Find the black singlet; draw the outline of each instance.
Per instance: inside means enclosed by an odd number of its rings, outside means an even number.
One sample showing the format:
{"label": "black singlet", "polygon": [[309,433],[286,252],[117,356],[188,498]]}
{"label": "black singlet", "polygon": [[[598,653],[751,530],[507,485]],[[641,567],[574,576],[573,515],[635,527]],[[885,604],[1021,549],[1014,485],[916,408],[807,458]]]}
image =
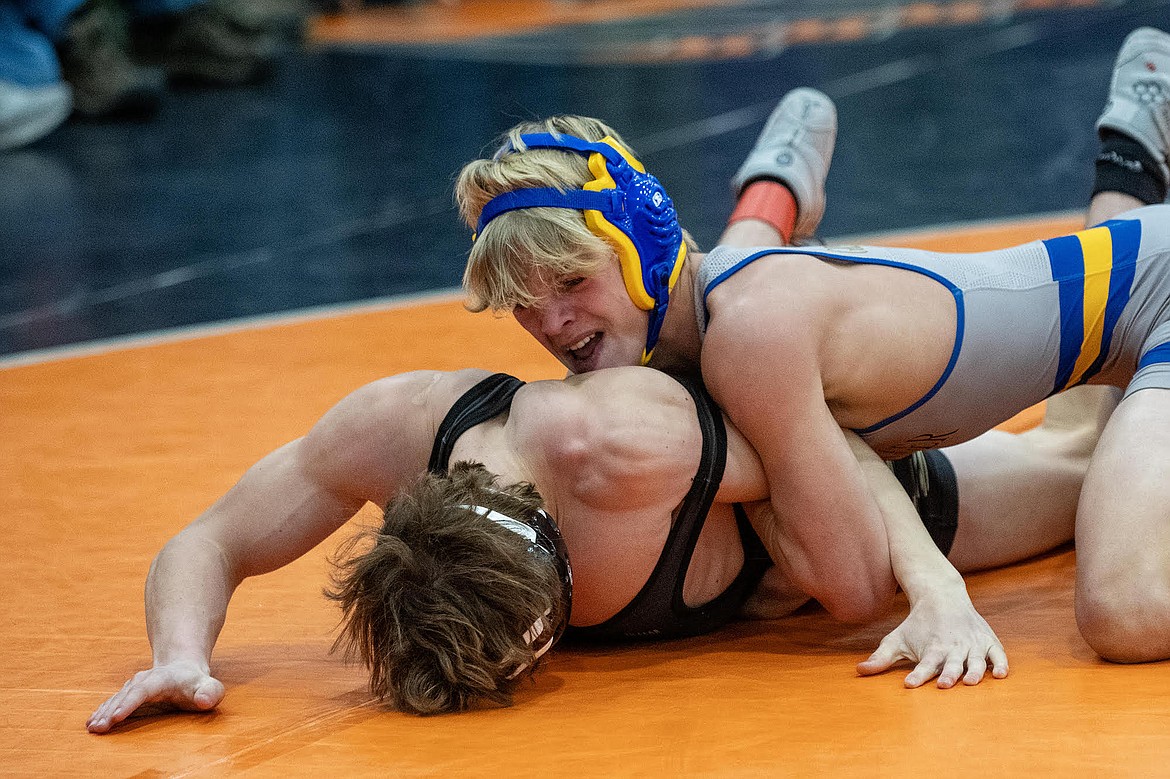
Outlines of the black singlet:
{"label": "black singlet", "polygon": [[[772,562],[741,506],[734,505],[745,560],[739,574],[723,593],[702,606],[690,607],[682,600],[685,576],[708,511],[719,488],[726,461],[726,433],[721,414],[705,390],[691,382],[679,380],[694,398],[703,437],[702,453],[698,472],[680,507],[658,561],[646,584],[622,610],[601,624],[583,627],[570,626],[566,635],[575,639],[600,640],[657,639],[695,636],[715,630],[735,618]],[[505,374],[494,374],[475,385],[454,404],[439,427],[428,466],[431,473],[445,473],[453,447],[460,434],[506,411],[523,382]]]}

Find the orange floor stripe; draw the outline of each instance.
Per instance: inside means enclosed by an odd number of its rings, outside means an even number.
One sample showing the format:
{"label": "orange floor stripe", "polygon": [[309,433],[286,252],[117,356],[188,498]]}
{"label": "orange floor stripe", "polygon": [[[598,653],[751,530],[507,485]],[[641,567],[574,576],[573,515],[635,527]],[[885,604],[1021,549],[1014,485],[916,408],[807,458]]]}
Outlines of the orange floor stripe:
{"label": "orange floor stripe", "polygon": [[[317,17],[310,25],[309,39],[320,44],[449,44],[502,36],[518,35],[573,25],[614,23],[704,8],[717,15],[721,9],[749,4],[742,0],[535,0],[518,5],[510,0],[466,0],[451,2],[441,0],[390,7],[374,3],[362,8],[360,0],[344,2],[345,12]],[[1105,0],[969,0],[953,2],[895,2],[871,10],[830,9],[797,18],[779,8],[772,19],[760,20],[757,14],[730,33],[670,38],[670,32],[652,36],[645,59],[690,59],[684,48],[701,46],[704,54],[716,53],[726,58],[774,53],[780,44],[792,45],[853,41],[889,35],[893,29],[973,24],[1039,8],[1048,10],[1081,8],[1105,4]],[[649,56],[664,44],[680,49],[675,55]]]}
{"label": "orange floor stripe", "polygon": [[385,710],[369,701],[362,671],[328,654],[338,614],[320,595],[333,540],[282,571],[247,582],[234,600],[212,667],[230,690],[216,714],[142,718],[110,737],[89,736],[82,725],[92,709],[148,661],[140,592],[149,561],[163,542],[226,489],[249,463],[305,428],[347,391],[382,375],[417,368],[485,367],[511,370],[526,378],[557,376],[561,370],[510,321],[466,314],[457,304],[438,303],[202,338],[0,371],[0,492],[7,550],[0,567],[6,585],[1,596],[0,774],[19,776],[399,776],[406,777],[507,776],[544,772],[565,776],[1155,776],[1164,773],[1170,742],[1163,713],[1170,704],[1170,677],[1165,664],[1117,666],[1097,661],[1077,633],[1072,611],[1073,553],[1063,552],[1011,569],[969,577],[970,592],[1009,649],[1013,675],[969,690],[903,689],[898,674],[859,679],[852,670],[901,615],[862,628],[839,626],[817,611],[770,623],[743,624],[702,639],[628,648],[560,650],[511,709],[424,719]]}
{"label": "orange floor stripe", "polygon": [[369,43],[448,42],[493,36],[518,34],[558,26],[605,23],[698,8],[709,8],[716,12],[721,7],[743,4],[744,0],[592,0],[588,2],[557,0],[529,0],[521,5],[505,0],[463,0],[455,3],[434,2],[393,7],[377,7],[322,17],[312,24],[311,38],[318,42],[365,42]]}

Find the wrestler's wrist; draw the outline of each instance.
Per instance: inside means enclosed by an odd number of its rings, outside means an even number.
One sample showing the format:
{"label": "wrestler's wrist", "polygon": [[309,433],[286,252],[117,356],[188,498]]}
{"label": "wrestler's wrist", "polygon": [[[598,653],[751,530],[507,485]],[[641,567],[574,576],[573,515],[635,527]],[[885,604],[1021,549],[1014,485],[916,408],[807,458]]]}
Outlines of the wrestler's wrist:
{"label": "wrestler's wrist", "polygon": [[940,600],[969,599],[964,580],[958,572],[953,570],[934,572],[927,574],[921,574],[911,578],[910,582],[904,582],[902,587],[912,605],[921,600]]}
{"label": "wrestler's wrist", "polygon": [[159,667],[175,665],[186,665],[196,668],[203,673],[210,675],[210,664],[208,655],[200,650],[188,647],[172,647],[161,649],[156,649],[153,653],[153,667]]}

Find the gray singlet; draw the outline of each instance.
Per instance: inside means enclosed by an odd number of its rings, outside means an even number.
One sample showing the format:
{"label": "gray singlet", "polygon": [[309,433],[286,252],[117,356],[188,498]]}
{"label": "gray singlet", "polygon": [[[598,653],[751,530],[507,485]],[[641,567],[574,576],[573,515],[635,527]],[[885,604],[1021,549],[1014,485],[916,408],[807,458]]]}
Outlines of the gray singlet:
{"label": "gray singlet", "polygon": [[714,288],[747,264],[770,254],[804,254],[830,261],[875,264],[905,269],[934,279],[953,294],[957,308],[957,325],[950,363],[933,388],[915,404],[857,433],[887,456],[903,456],[913,451],[951,445],[972,438],[1051,395],[1081,383],[1110,384],[1126,389],[1126,395],[1150,387],[1170,388],[1170,205],[1153,205],[1134,210],[1094,228],[1071,235],[992,252],[952,253],[864,246],[737,249],[718,247],[706,256],[698,272],[695,306],[701,335],[707,328],[706,298]]}

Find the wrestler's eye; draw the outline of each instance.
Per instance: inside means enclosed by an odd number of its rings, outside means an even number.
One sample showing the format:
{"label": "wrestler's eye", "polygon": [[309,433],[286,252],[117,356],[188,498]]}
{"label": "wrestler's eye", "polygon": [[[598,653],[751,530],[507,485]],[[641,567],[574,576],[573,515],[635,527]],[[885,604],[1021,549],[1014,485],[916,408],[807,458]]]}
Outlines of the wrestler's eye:
{"label": "wrestler's eye", "polygon": [[585,277],[570,277],[562,280],[559,285],[564,291],[576,287],[585,281]]}

